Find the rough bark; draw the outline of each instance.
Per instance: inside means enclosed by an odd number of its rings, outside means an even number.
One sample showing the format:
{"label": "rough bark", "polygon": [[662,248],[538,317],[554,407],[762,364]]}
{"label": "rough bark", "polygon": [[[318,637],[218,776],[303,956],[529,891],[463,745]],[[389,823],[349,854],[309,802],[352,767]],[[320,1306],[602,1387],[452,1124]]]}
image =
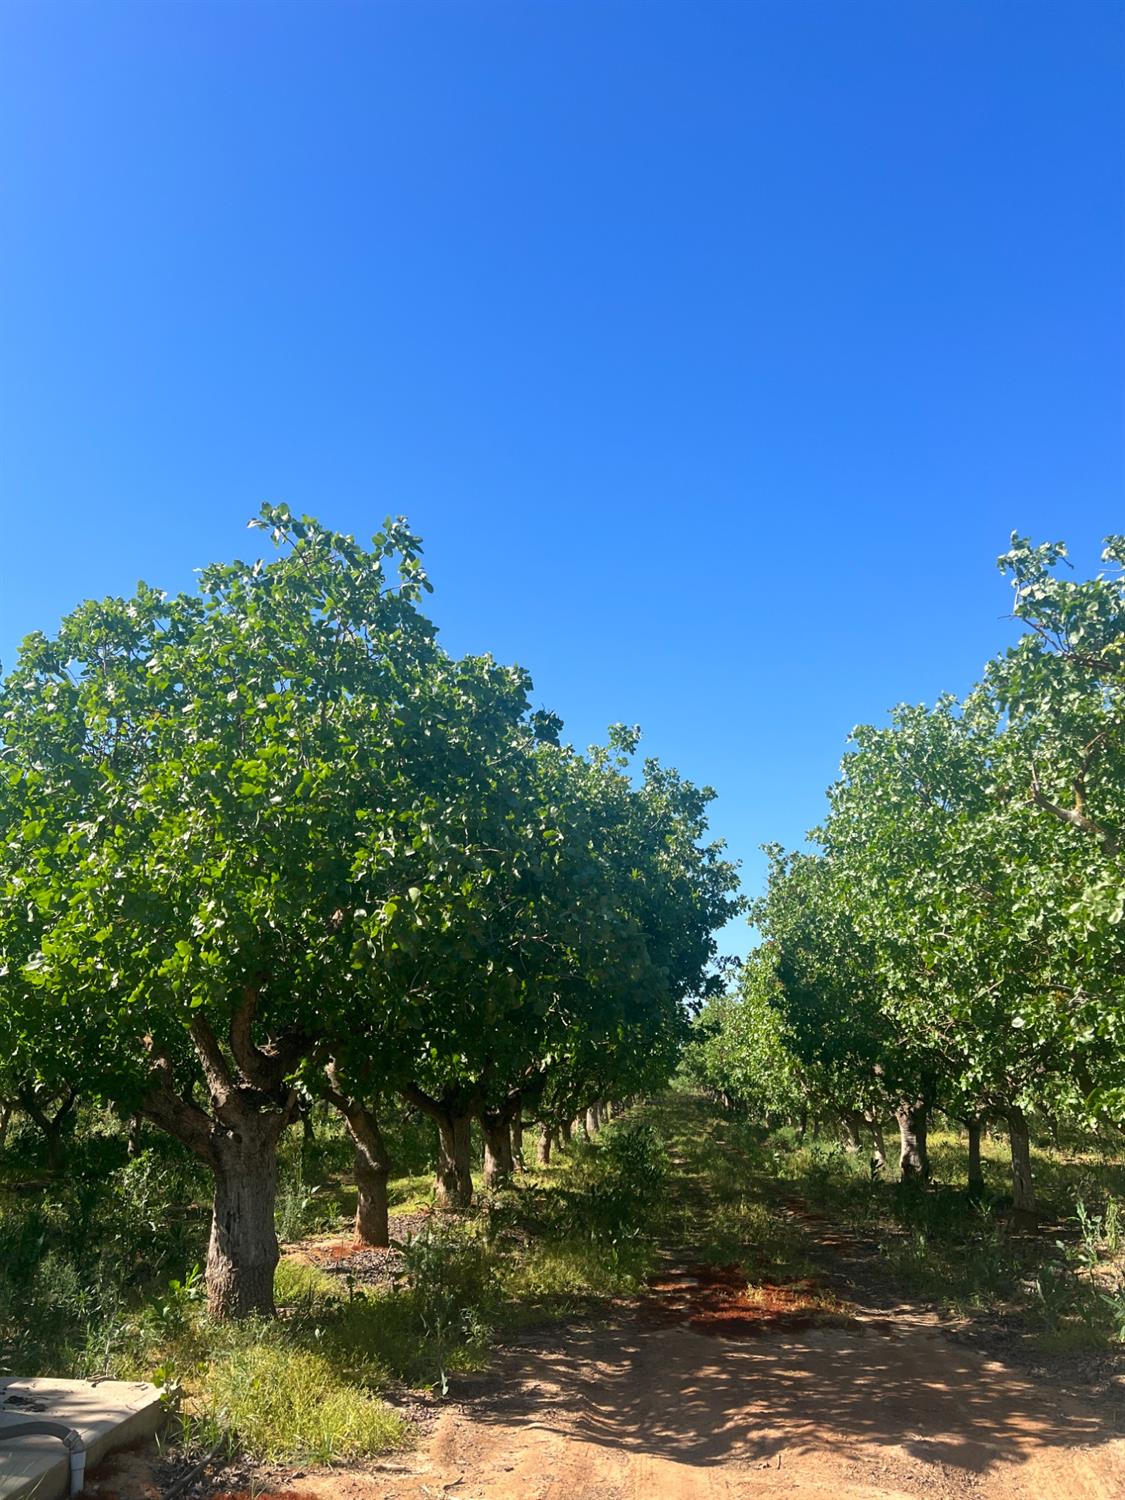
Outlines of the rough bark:
{"label": "rough bark", "polygon": [[280,1134],[276,1115],[247,1109],[235,1130],[213,1133],[214,1173],[213,1216],[206,1271],[209,1312],[218,1319],[240,1319],[255,1315],[274,1315],[273,1281],[279,1253],[274,1221],[277,1189],[277,1144]]}
{"label": "rough bark", "polygon": [[357,1243],[382,1248],[389,1246],[389,1208],[388,1185],[390,1174],[390,1164],[378,1165],[368,1145],[356,1142],[354,1154],[354,1171],[357,1189],[357,1205],[355,1221],[355,1238]]}
{"label": "rough bark", "polygon": [[927,1142],[928,1126],[928,1110],[923,1099],[902,1101],[895,1113],[900,1133],[900,1173],[903,1181],[928,1181],[930,1174]]}
{"label": "rough bark", "polygon": [[471,1206],[473,1191],[471,1168],[471,1111],[466,1101],[449,1099],[437,1100],[415,1085],[409,1085],[402,1091],[404,1097],[435,1122],[438,1132],[438,1150],[435,1180],[435,1200],[438,1207],[448,1211],[459,1211]]}
{"label": "rough bark", "polygon": [[485,1187],[490,1190],[497,1190],[510,1184],[514,1168],[510,1115],[503,1111],[481,1111],[479,1116],[484,1142],[483,1174]]}
{"label": "rough bark", "polygon": [[599,1121],[597,1105],[596,1103],[589,1106],[585,1113],[585,1130],[588,1138],[592,1138],[597,1132],[599,1128]]}
{"label": "rough bark", "polygon": [[331,1061],[326,1069],[328,1084],[327,1097],[344,1118],[354,1148],[354,1172],[357,1191],[357,1205],[354,1229],[357,1243],[382,1248],[389,1246],[389,1219],[388,1184],[391,1167],[390,1156],[373,1110],[353,1096],[344,1086],[337,1064]]}
{"label": "rough bark", "polygon": [[1021,1109],[1012,1106],[1006,1113],[1011,1155],[1012,1177],[1012,1202],[1014,1211],[1020,1215],[1034,1216],[1036,1209],[1036,1200],[1031,1165],[1028,1123]]}
{"label": "rough bark", "polygon": [[258,992],[247,986],[232,1018],[228,1039],[233,1066],[203,1012],[196,1013],[189,1030],[209,1094],[209,1110],[200,1106],[189,1093],[180,1093],[169,1058],[153,1050],[149,1089],[141,1109],[143,1116],[178,1139],[211,1168],[213,1175],[213,1213],[206,1274],[209,1312],[218,1319],[274,1314],[273,1277],[279,1254],[274,1222],[277,1185],[277,1146],[283,1132],[297,1115],[297,1093],[284,1082],[299,1057],[307,1054],[307,1039],[297,1034],[259,1046],[252,1039]]}
{"label": "rough bark", "polygon": [[569,1120],[563,1120],[558,1127],[558,1139],[560,1147],[564,1149],[570,1146],[572,1142],[572,1122]]}
{"label": "rough bark", "polygon": [[440,1207],[452,1210],[461,1210],[471,1206],[473,1191],[471,1169],[471,1115],[446,1111],[438,1119],[439,1147],[436,1187],[436,1201]]}
{"label": "rough bark", "polygon": [[550,1164],[554,1137],[554,1129],[548,1125],[541,1125],[537,1147],[537,1165],[546,1166]]}

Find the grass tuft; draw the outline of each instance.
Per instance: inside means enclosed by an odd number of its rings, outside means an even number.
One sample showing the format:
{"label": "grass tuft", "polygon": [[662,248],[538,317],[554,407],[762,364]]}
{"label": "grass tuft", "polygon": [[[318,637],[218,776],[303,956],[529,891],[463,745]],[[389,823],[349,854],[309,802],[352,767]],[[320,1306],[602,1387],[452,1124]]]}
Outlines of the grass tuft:
{"label": "grass tuft", "polygon": [[262,1460],[326,1465],[368,1457],[407,1445],[408,1424],[384,1402],[342,1378],[330,1360],[324,1356],[266,1341],[227,1350],[207,1366],[202,1383],[203,1404],[208,1417],[219,1426],[230,1430],[244,1449]]}

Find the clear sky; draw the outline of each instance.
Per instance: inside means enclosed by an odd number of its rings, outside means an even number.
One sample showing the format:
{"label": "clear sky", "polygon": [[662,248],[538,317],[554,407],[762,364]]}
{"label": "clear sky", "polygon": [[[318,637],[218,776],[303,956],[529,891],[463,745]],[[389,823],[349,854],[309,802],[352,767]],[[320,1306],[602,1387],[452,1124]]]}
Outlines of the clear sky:
{"label": "clear sky", "polygon": [[852,724],[971,683],[986,657],[1012,636],[1006,586],[993,565],[1011,529],[1070,540],[1080,565],[1093,567],[1102,533],[1125,529],[1125,5],[1110,3],[633,0],[264,4],[24,2],[0,8],[0,653],[84,597],[129,590],[138,577],[170,589],[190,586],[192,567],[260,546],[244,522],[267,497],[364,536],[400,511],[423,533],[445,644],[521,662],[580,744],[617,719],[644,725],[646,747],[720,790],[714,820],[757,888],[762,840],[798,841],[815,820]]}

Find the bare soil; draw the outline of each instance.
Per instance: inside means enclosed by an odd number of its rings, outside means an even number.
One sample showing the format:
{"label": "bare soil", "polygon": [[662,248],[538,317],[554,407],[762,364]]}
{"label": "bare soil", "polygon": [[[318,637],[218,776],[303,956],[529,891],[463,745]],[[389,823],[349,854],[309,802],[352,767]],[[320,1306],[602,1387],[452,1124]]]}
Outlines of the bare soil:
{"label": "bare soil", "polygon": [[1125,1445],[1097,1411],[1055,1394],[931,1329],[864,1318],[849,1327],[812,1327],[731,1339],[682,1324],[660,1328],[629,1316],[608,1327],[581,1325],[528,1340],[504,1352],[497,1370],[465,1385],[420,1450],[365,1473],[310,1476],[273,1494],[286,1500],[429,1500],[442,1495],[477,1500],[690,1500],[765,1494],[856,1500],[981,1497],[990,1500],[1119,1500],[1125,1493]]}

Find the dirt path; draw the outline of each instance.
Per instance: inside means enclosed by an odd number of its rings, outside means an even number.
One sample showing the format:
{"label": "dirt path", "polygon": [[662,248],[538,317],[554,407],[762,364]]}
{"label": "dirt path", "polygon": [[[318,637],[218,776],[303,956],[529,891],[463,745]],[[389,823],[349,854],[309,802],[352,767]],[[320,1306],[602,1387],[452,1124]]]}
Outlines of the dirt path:
{"label": "dirt path", "polygon": [[464,1381],[419,1452],[380,1466],[376,1474],[304,1479],[285,1494],[292,1500],[434,1500],[692,1500],[761,1495],[866,1500],[979,1497],[983,1500],[1118,1500],[1125,1495],[1125,1440],[1112,1434],[1105,1416],[953,1341],[900,1306],[892,1312],[862,1307],[849,1325],[793,1328],[730,1339],[638,1310],[611,1324],[553,1329],[507,1349],[489,1376]]}

